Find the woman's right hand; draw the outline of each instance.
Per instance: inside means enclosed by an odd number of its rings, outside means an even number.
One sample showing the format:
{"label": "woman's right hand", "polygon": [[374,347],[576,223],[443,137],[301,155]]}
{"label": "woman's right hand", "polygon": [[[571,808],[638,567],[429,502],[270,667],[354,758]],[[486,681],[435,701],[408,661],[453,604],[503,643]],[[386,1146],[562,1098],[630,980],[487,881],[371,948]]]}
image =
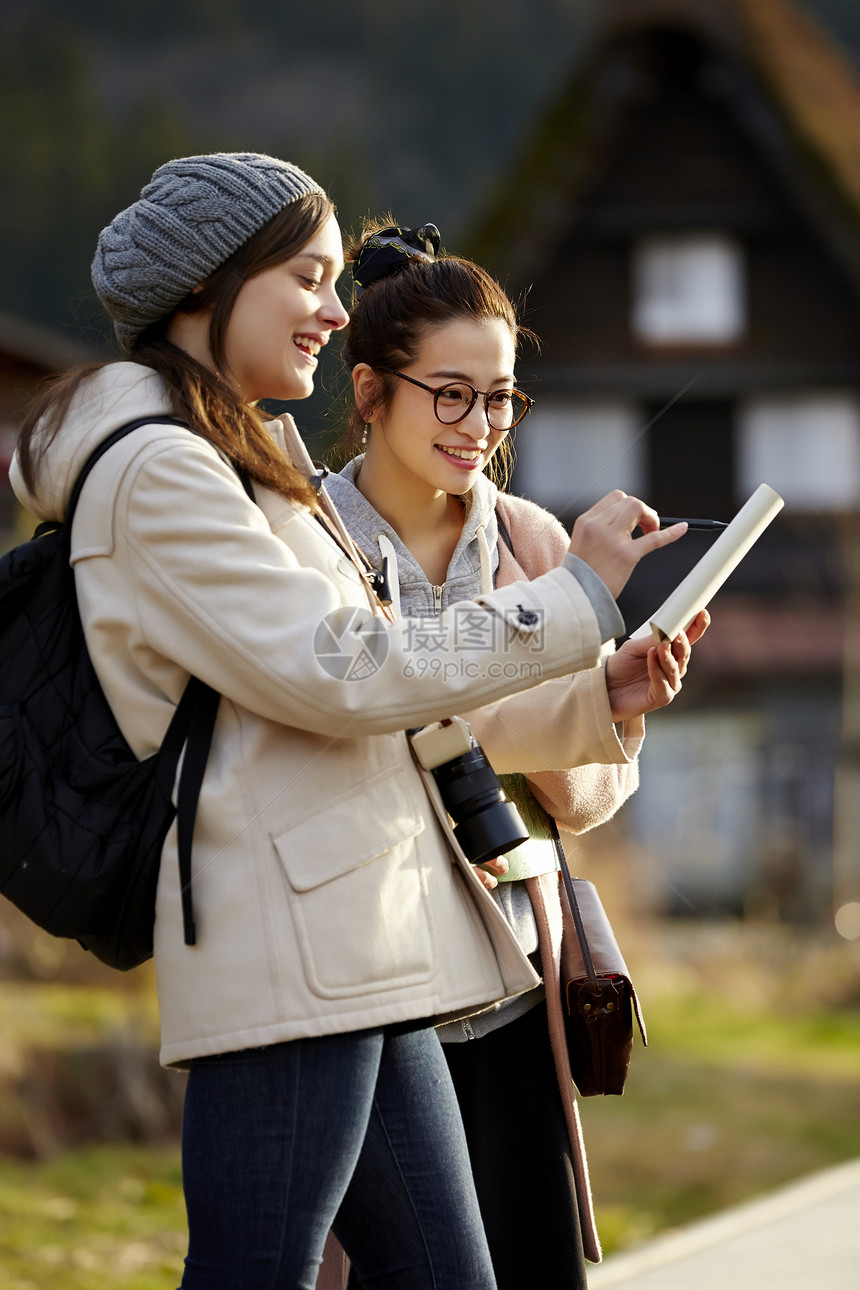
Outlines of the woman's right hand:
{"label": "woman's right hand", "polygon": [[[679,523],[661,531],[657,513],[638,499],[618,490],[613,490],[580,516],[574,524],[569,550],[587,563],[602,580],[615,598],[622,590],[635,566],[643,556],[682,537],[687,531],[687,523]],[[634,539],[632,533],[638,527],[643,535]]]}

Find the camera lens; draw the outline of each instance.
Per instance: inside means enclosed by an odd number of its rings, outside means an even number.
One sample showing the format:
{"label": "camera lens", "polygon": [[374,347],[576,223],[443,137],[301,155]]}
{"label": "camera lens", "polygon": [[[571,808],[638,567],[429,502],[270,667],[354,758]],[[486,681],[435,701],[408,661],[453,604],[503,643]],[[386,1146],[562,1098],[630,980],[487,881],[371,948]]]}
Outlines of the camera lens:
{"label": "camera lens", "polygon": [[480,863],[506,852],[527,840],[528,833],[515,806],[504,799],[496,775],[479,745],[467,752],[435,768],[433,772],[446,808],[455,822],[454,835],[471,863]]}

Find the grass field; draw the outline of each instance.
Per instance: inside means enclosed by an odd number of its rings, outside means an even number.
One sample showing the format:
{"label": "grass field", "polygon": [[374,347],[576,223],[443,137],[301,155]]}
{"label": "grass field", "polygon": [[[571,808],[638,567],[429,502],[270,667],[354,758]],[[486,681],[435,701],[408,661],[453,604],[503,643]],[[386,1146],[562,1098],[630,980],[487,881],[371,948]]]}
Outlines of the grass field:
{"label": "grass field", "polygon": [[[622,1098],[590,1099],[581,1105],[595,1195],[599,1231],[606,1252],[634,1244],[665,1229],[698,1218],[790,1180],[860,1154],[860,1017],[847,1027],[838,1026],[835,1043],[824,1016],[809,1028],[823,1033],[820,1044],[807,1042],[806,1059],[797,1070],[774,1058],[778,1049],[791,1047],[792,1027],[764,1026],[765,1050],[759,1048],[753,1035],[743,1036],[750,1018],[743,1017],[733,1038],[734,1060],[709,1060],[684,1052],[690,1036],[680,1033],[678,1047],[661,1047],[656,1032],[651,1053],[636,1052],[626,1093]],[[847,1030],[854,1035],[853,1072],[841,1044]],[[817,1049],[819,1068],[813,1072],[809,1058]]]}
{"label": "grass field", "polygon": [[92,1290],[103,1285],[130,1290],[176,1290],[185,1246],[184,1218],[178,1150],[135,1147],[103,1147],[71,1151],[46,1164],[0,1161],[0,1287],[4,1290]]}
{"label": "grass field", "polygon": [[[646,1052],[637,1041],[625,1096],[581,1101],[601,1236],[607,1253],[805,1174],[860,1155],[860,1004],[856,991],[856,954],[847,965],[842,947],[785,952],[778,974],[756,964],[773,962],[774,947],[761,946],[742,963],[736,944],[698,958],[678,949],[634,973],[646,1006],[650,1045]],[[105,1284],[120,1290],[176,1290],[185,1246],[178,1151],[173,1141],[153,1146],[90,1144],[37,1160],[0,1158],[0,1290],[91,1290]],[[126,1036],[130,1026],[149,1035],[154,1016],[145,994],[119,996],[97,989],[0,983],[0,1022],[6,1039],[0,1062],[0,1101],[12,1099],[41,1078],[27,1067],[27,1055],[80,1044],[90,1053],[96,1036]]]}
{"label": "grass field", "polygon": [[650,1048],[643,1050],[637,1039],[627,1087],[622,1098],[583,1099],[580,1106],[588,1149],[600,1236],[607,1254],[804,1175],[860,1155],[860,944],[848,945],[834,936],[811,936],[785,926],[657,926],[638,947],[631,968],[645,1006]]}

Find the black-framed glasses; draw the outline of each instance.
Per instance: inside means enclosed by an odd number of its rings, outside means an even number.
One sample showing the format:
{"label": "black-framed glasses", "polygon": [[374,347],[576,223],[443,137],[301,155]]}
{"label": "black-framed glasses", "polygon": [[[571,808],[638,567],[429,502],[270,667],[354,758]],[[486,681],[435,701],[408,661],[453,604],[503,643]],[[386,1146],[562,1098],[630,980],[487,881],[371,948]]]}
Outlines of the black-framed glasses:
{"label": "black-framed glasses", "polygon": [[519,390],[505,389],[489,392],[479,391],[465,381],[450,382],[438,387],[432,387],[403,373],[383,366],[380,370],[398,377],[432,394],[434,401],[434,412],[437,420],[446,425],[458,424],[468,415],[480,395],[483,399],[485,414],[489,427],[497,431],[506,432],[518,425],[534,405],[534,400]]}

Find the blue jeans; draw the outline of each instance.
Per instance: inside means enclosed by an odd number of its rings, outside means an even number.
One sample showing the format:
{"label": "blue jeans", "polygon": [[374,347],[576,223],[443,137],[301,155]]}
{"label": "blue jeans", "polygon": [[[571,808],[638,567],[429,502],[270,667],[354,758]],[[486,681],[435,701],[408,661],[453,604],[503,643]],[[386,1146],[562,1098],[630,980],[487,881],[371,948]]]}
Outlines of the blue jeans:
{"label": "blue jeans", "polygon": [[308,1039],[194,1060],[189,1076],[183,1124],[183,1177],[189,1225],[189,1247],[182,1290],[314,1290],[327,1232],[332,1226],[353,1264],[361,1284],[380,1290],[495,1290],[495,1279],[472,1180],[462,1123],[444,1057],[432,1028],[394,1027]]}

